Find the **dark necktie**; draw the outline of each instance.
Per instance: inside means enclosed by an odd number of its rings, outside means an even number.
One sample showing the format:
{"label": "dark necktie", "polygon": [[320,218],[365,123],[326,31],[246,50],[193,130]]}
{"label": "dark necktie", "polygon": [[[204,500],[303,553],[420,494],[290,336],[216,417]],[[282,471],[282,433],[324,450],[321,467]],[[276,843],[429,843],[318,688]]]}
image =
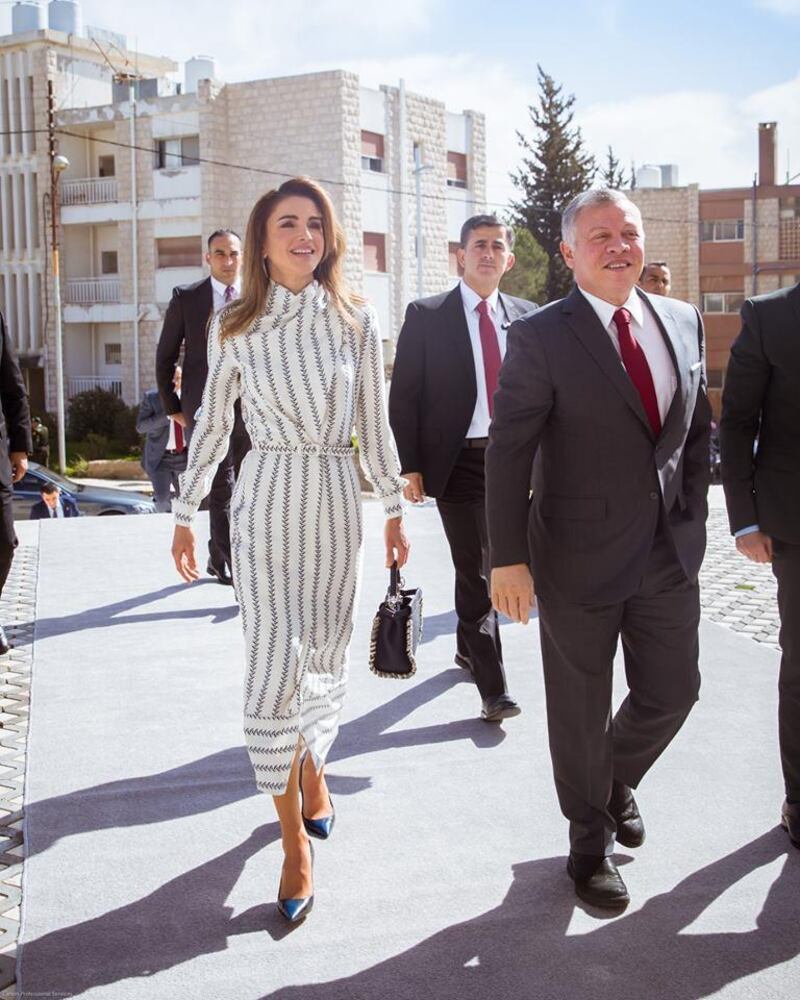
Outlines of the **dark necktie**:
{"label": "dark necktie", "polygon": [[479,330],[483,359],[489,414],[491,418],[493,414],[493,397],[497,388],[498,376],[501,365],[501,358],[497,332],[489,313],[487,300],[482,300],[477,307],[479,315]]}
{"label": "dark necktie", "polygon": [[228,285],[225,290],[224,297],[225,304],[229,303],[233,300],[235,293],[235,289],[233,285]]}
{"label": "dark necktie", "polygon": [[655,436],[659,435],[661,428],[661,422],[652,374],[643,350],[631,331],[631,314],[626,308],[620,308],[614,313],[613,320],[617,328],[621,357],[626,370],[640,397],[648,420]]}
{"label": "dark necktie", "polygon": [[183,451],[185,447],[185,441],[183,429],[180,423],[176,420],[174,421],[175,443],[175,451],[179,453]]}

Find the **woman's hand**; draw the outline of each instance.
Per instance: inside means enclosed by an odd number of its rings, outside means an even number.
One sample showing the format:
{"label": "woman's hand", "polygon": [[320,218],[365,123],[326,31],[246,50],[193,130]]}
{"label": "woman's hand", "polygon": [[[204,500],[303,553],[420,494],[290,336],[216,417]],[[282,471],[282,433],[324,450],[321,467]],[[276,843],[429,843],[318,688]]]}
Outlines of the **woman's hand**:
{"label": "woman's hand", "polygon": [[186,582],[191,583],[199,577],[196,561],[196,552],[195,535],[193,529],[187,526],[175,525],[172,546],[172,555],[179,574]]}
{"label": "woman's hand", "polygon": [[410,544],[405,534],[402,523],[402,517],[396,517],[385,520],[385,528],[386,566],[389,569],[396,560],[399,569],[407,562],[409,556]]}

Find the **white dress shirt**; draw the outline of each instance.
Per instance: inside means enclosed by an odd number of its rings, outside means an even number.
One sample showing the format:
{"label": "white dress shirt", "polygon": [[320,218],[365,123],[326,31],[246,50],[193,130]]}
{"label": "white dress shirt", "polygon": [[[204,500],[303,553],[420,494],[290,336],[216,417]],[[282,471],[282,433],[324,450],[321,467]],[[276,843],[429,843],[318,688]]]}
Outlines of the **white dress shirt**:
{"label": "white dress shirt", "polygon": [[[227,304],[225,297],[226,290],[228,286],[211,276],[211,281],[213,292],[213,309],[215,314],[218,312]],[[239,298],[241,293],[240,291],[241,285],[239,279],[233,284],[234,292],[232,301]]]}
{"label": "white dress shirt", "polygon": [[617,354],[621,358],[618,333],[613,317],[618,308],[626,308],[631,315],[631,332],[642,348],[652,375],[660,418],[663,426],[678,384],[674,365],[662,333],[654,317],[644,306],[634,287],[623,307],[616,306],[588,292],[578,286],[581,293],[592,307],[610,338]]}
{"label": "white dress shirt", "polygon": [[[482,300],[481,296],[462,280],[460,286],[462,299],[474,360],[477,388],[477,396],[475,409],[467,434],[467,438],[483,438],[488,436],[490,420],[482,347],[480,337],[478,306]],[[505,357],[507,336],[505,314],[500,303],[498,289],[487,298],[488,311],[497,332],[501,361]]]}
{"label": "white dress shirt", "polygon": [[60,499],[59,499],[54,507],[48,509],[50,518],[64,518],[64,511],[63,506]]}

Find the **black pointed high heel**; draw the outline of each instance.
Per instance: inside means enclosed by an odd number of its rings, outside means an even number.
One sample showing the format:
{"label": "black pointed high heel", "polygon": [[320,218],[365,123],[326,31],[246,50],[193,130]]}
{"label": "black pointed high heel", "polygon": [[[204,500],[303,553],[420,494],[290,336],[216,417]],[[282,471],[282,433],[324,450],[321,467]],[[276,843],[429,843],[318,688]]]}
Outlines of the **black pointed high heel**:
{"label": "black pointed high heel", "polygon": [[303,813],[304,797],[302,783],[302,768],[307,755],[303,755],[300,764],[299,782],[301,798],[301,814],[304,827],[309,836],[324,840],[330,836],[335,822],[335,809],[329,791],[328,795],[332,810],[330,815],[316,819],[309,819]]}
{"label": "black pointed high heel", "polygon": [[[291,924],[299,923],[307,917],[312,910],[314,901],[314,894],[308,897],[287,899],[281,898],[282,884],[281,878],[278,895],[277,908],[281,915]],[[309,840],[309,847],[312,869],[312,880],[313,874],[314,854],[313,845]]]}

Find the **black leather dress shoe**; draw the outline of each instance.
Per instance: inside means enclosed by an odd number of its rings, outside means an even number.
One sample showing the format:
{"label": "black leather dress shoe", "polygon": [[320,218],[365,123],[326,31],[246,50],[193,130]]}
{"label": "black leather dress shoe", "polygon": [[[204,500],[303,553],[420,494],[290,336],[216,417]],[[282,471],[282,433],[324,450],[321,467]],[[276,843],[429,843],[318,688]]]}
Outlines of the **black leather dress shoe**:
{"label": "black leather dress shoe", "polygon": [[787,832],[792,843],[795,847],[800,848],[800,803],[793,803],[786,800],[783,804],[781,812],[781,824]]}
{"label": "black leather dress shoe", "polygon": [[233,582],[232,577],[228,571],[225,564],[219,565],[215,565],[210,559],[207,565],[207,573],[217,579],[219,583],[226,585],[232,586]]}
{"label": "black leather dress shoe", "polygon": [[11,646],[8,640],[2,625],[0,625],[0,655],[10,652]]}
{"label": "black leather dress shoe", "polygon": [[626,785],[614,780],[608,808],[617,825],[616,839],[619,844],[629,848],[635,848],[641,846],[645,839],[645,828],[631,789]]}
{"label": "black leather dress shoe", "polygon": [[488,722],[498,722],[521,714],[521,708],[508,694],[504,693],[496,697],[483,700],[481,718]]}
{"label": "black leather dress shoe", "polygon": [[620,909],[627,905],[630,899],[627,889],[612,858],[579,854],[571,852],[567,864],[567,872],[574,882],[576,895],[589,905],[600,907]]}

